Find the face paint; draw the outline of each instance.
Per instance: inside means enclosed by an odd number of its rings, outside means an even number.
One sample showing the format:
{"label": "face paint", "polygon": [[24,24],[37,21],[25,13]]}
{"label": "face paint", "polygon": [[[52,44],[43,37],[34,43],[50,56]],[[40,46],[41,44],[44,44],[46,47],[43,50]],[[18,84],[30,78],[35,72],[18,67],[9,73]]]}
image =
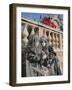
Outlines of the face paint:
{"label": "face paint", "polygon": [[43,57],[43,59],[46,59],[47,56],[46,53]]}
{"label": "face paint", "polygon": [[51,53],[49,56],[49,59],[53,59],[54,57],[53,53],[52,55]]}
{"label": "face paint", "polygon": [[47,44],[44,42],[42,42],[42,46],[45,46]]}

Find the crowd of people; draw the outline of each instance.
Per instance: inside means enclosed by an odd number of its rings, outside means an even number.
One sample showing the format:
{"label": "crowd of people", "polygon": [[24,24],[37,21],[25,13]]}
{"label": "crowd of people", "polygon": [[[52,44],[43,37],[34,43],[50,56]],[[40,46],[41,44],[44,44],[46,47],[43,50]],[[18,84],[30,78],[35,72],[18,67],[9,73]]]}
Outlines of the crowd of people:
{"label": "crowd of people", "polygon": [[[29,39],[28,44],[26,49],[27,55],[27,59],[31,66],[36,67],[34,68],[39,68],[39,70],[41,70],[45,68],[46,68],[46,72],[47,70],[46,74],[43,75],[48,75],[46,76],[51,75],[62,75],[62,70],[61,69],[60,62],[57,57],[57,55],[52,46],[48,44],[48,41],[46,37],[45,36],[46,32],[45,34],[45,30],[43,30],[43,36],[41,37],[39,37],[39,29],[37,26],[34,30],[35,33],[32,35],[30,35],[28,39]],[[33,71],[30,72],[30,70],[28,71],[32,74],[29,76],[34,76],[35,75]]]}

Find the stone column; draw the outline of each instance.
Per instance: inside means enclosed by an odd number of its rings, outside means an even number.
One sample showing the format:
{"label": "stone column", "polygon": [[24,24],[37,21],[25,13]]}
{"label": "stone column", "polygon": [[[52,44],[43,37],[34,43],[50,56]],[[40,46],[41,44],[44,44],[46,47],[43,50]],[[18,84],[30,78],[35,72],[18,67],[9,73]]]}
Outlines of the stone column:
{"label": "stone column", "polygon": [[49,41],[49,45],[52,45],[51,41],[52,39],[50,34],[52,33],[49,31],[49,36],[48,37]]}
{"label": "stone column", "polygon": [[23,33],[23,37],[24,37],[22,41],[23,41],[23,44],[25,48],[28,42],[27,36],[28,37],[27,25],[26,23],[25,26]]}
{"label": "stone column", "polygon": [[41,37],[43,34],[43,28],[41,27],[39,27],[39,36]]}
{"label": "stone column", "polygon": [[55,44],[56,46],[55,38],[56,40],[55,36],[55,33],[53,33],[53,47],[56,48]]}
{"label": "stone column", "polygon": [[56,34],[56,47],[58,50],[58,34]]}
{"label": "stone column", "polygon": [[63,41],[62,34],[58,35],[60,36],[60,49],[64,48],[63,47]]}

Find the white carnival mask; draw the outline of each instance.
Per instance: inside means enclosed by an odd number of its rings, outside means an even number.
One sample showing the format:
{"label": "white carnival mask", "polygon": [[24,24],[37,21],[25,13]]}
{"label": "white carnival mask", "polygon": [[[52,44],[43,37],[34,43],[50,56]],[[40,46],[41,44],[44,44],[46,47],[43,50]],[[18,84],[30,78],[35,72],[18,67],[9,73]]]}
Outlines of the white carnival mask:
{"label": "white carnival mask", "polygon": [[42,46],[45,46],[47,44],[44,42],[42,42]]}

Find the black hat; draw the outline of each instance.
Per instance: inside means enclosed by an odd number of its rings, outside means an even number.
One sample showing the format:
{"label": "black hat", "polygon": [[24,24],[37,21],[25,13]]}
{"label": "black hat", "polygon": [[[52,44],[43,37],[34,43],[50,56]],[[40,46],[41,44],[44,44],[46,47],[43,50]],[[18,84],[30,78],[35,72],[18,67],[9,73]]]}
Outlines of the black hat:
{"label": "black hat", "polygon": [[52,54],[56,56],[56,52],[55,51],[51,51],[50,54]]}
{"label": "black hat", "polygon": [[54,50],[52,46],[48,46],[48,50],[49,52],[53,52]]}

